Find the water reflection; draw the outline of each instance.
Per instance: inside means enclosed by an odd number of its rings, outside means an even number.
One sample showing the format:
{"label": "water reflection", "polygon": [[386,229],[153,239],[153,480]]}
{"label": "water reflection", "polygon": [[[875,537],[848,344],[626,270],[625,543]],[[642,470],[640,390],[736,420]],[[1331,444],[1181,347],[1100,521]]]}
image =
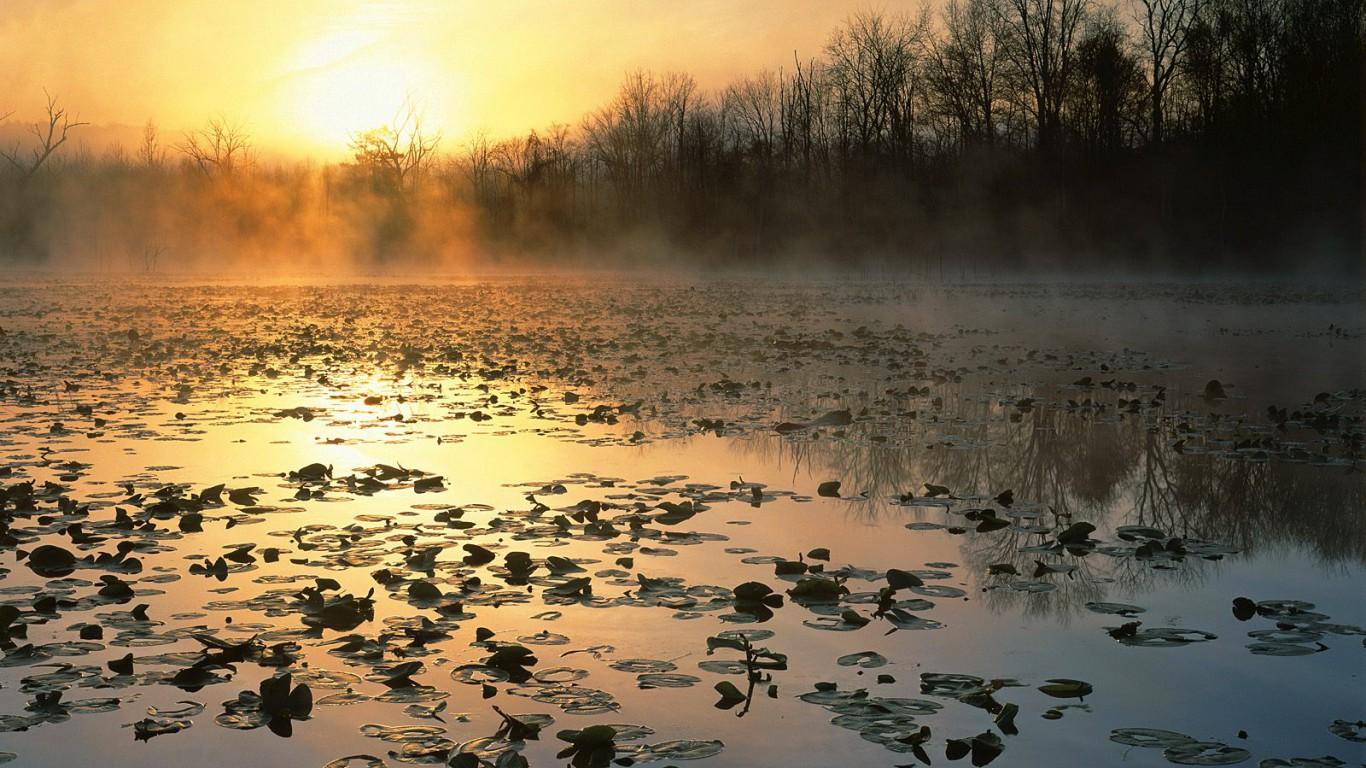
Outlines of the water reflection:
{"label": "water reflection", "polygon": [[[1106,533],[1122,526],[1148,526],[1175,536],[1221,542],[1251,556],[1301,549],[1326,568],[1366,564],[1366,519],[1354,512],[1366,504],[1366,488],[1355,468],[1241,458],[1217,453],[1185,454],[1173,449],[1170,437],[1146,419],[1129,416],[1101,421],[1060,408],[1036,407],[1019,419],[965,418],[957,425],[966,447],[929,446],[908,448],[874,444],[850,434],[796,442],[758,433],[732,443],[740,454],[787,467],[793,472],[840,479],[847,493],[864,495],[867,500],[850,505],[850,514],[862,519],[942,520],[940,507],[906,506],[896,500],[908,491],[923,492],[924,481],[946,486],[960,495],[990,497],[1009,488],[1016,498],[1039,503],[1047,520],[1087,520]],[[1076,559],[1077,577],[1058,581],[1058,592],[1042,595],[991,589],[985,598],[994,608],[1022,607],[1028,612],[1074,613],[1087,601],[1102,600],[1110,588],[1136,593],[1199,579],[1208,562],[1191,557],[1192,567],[1163,570],[1133,559],[1094,555]],[[984,535],[963,535],[961,555],[980,576],[994,563],[1031,562],[1040,556],[1020,550],[1041,541],[1038,535],[1008,529]]]}
{"label": "water reflection", "polygon": [[[798,697],[821,680],[889,699],[920,696],[922,671],[1023,679],[1028,687],[998,693],[1031,720],[1005,754],[1015,764],[1046,764],[1063,744],[1089,765],[1121,760],[1108,727],[1170,727],[1232,739],[1212,698],[1239,684],[1247,701],[1273,701],[1289,679],[1306,691],[1303,706],[1276,705],[1262,744],[1299,748],[1298,715],[1323,736],[1345,701],[1360,637],[1323,637],[1333,647],[1284,675],[1264,675],[1227,603],[1235,595],[1315,601],[1337,621],[1360,621],[1350,577],[1366,559],[1360,484],[1345,429],[1276,428],[1243,400],[1210,404],[1169,369],[1145,371],[1152,357],[1080,346],[1045,364],[1036,339],[890,329],[891,311],[864,304],[860,290],[822,293],[581,291],[521,289],[184,292],[157,316],[150,298],[96,310],[67,296],[68,326],[47,330],[49,298],[12,296],[0,353],[10,361],[0,393],[0,486],[35,481],[38,508],[0,508],[25,551],[51,543],[83,557],[135,542],[145,570],[123,576],[136,596],[100,597],[94,568],[52,581],[16,552],[5,560],[3,605],[16,609],[41,654],[89,653],[82,679],[97,688],[135,640],[136,705],[13,736],[29,764],[140,761],[150,749],[237,754],[256,764],[320,764],[341,754],[383,750],[373,738],[413,735],[398,756],[444,761],[455,743],[482,745],[506,724],[482,694],[514,716],[570,729],[612,721],[723,749],[722,764],[885,764],[890,742],[868,739],[862,725],[835,737],[827,710]],[[185,695],[171,677],[205,653],[193,635],[290,644],[293,681],[318,689],[317,711],[287,742],[251,725],[250,691],[277,671],[274,650],[194,698],[233,717],[139,745],[128,726],[132,707],[171,705]],[[707,642],[756,617],[791,664],[732,710],[715,710],[712,684],[738,673]],[[1149,525],[1174,536],[1226,543],[1233,556],[1141,559],[1098,547],[1043,551],[1038,546],[1082,519],[1109,545],[1121,525]],[[1085,603],[1139,595],[1152,629],[1185,617],[1221,641],[1176,651],[1129,648],[1104,634],[1116,616],[1089,614]],[[775,564],[799,557],[846,577],[851,596],[810,607],[789,599],[764,611],[741,612],[735,587],[755,580],[780,595],[804,578]],[[27,727],[34,659],[17,654],[0,682],[0,727]],[[936,760],[944,741],[993,727],[978,706],[950,698],[934,717]],[[1086,679],[1096,696],[1055,723],[1036,718],[1055,705],[1037,684],[1058,677]],[[534,685],[490,672],[489,655],[506,642],[535,646]],[[964,513],[1010,488],[1020,524],[978,534]],[[344,606],[376,590],[374,607],[318,630],[315,598],[295,599],[307,587]],[[901,627],[872,614],[892,568],[925,575],[898,595]],[[188,502],[220,483],[227,488],[182,529],[160,497]],[[108,648],[76,644],[77,620],[110,623]],[[386,691],[395,666],[420,659],[414,690]],[[930,481],[971,500],[902,502]],[[550,765],[557,746],[548,733],[524,747],[532,765]],[[892,683],[836,660],[881,655]],[[1204,695],[1172,702],[1170,693],[1205,675]],[[485,670],[493,688],[451,672],[469,664]],[[680,676],[641,681],[633,671],[643,663]],[[822,426],[775,435],[777,423],[821,421]],[[841,480],[844,499],[816,494],[825,480]],[[441,728],[427,714],[438,700],[451,702]],[[1335,441],[1323,467],[1309,462],[1320,444]],[[146,598],[153,626],[127,612]],[[60,620],[37,609],[57,597]],[[394,477],[383,490],[358,475]],[[1034,577],[1035,560],[1059,569]],[[262,487],[238,503],[231,491]],[[989,574],[1001,562],[1019,573]]]}

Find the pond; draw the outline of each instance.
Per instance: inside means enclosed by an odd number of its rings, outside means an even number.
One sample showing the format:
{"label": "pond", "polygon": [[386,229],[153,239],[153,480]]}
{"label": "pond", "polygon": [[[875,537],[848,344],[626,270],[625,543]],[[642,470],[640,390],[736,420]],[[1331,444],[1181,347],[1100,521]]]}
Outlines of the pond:
{"label": "pond", "polygon": [[723,765],[1355,765],[1366,761],[1366,625],[1362,308],[1355,288],[1254,283],[928,284],[911,280],[655,279],[590,274],[473,280],[185,281],[31,278],[0,285],[0,760],[22,765]]}

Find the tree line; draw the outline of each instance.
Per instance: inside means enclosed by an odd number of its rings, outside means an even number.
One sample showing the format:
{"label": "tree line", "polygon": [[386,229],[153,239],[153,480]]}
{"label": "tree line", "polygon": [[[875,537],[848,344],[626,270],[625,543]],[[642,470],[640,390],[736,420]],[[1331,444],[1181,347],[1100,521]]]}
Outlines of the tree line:
{"label": "tree line", "polygon": [[423,123],[421,109],[409,102],[389,123],[352,136],[347,163],[259,163],[248,129],[220,118],[167,142],[149,122],[141,146],[102,154],[57,151],[80,124],[52,97],[46,121],[32,126],[30,147],[0,150],[0,254],[38,260],[64,249],[185,259],[211,251],[267,261],[340,249],[359,261],[423,261],[458,246],[489,258],[518,253],[585,262],[675,259],[708,263],[766,263],[793,256],[841,262],[866,261],[951,274],[1033,266],[1185,269],[1278,269],[1315,262],[1360,267],[1362,0],[947,0],[913,13],[857,12],[829,34],[823,49],[745,76],[709,93],[686,73],[630,72],[612,99],[580,120],[501,139],[480,135],[453,144]]}

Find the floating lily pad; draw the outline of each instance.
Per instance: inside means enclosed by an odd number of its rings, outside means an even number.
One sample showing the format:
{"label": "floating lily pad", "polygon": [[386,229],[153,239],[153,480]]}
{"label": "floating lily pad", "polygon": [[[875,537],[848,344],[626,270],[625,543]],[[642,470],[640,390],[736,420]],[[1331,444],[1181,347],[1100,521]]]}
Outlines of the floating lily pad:
{"label": "floating lily pad", "polygon": [[1130,746],[1165,749],[1169,747],[1183,745],[1197,741],[1184,734],[1167,730],[1144,728],[1122,728],[1111,731],[1110,740]]}
{"label": "floating lily pad", "polygon": [[724,751],[724,744],[719,740],[703,740],[681,739],[645,745],[633,753],[634,761],[643,763],[676,760],[701,760],[717,756]]}
{"label": "floating lily pad", "polygon": [[1083,681],[1068,679],[1051,679],[1046,684],[1039,687],[1040,691],[1049,696],[1056,698],[1082,698],[1092,693],[1093,689],[1091,685]]}
{"label": "floating lily pad", "polygon": [[1160,648],[1185,646],[1194,643],[1211,641],[1217,639],[1217,635],[1199,630],[1170,627],[1141,629],[1131,635],[1117,638],[1121,644],[1132,646]]}
{"label": "floating lily pad", "polygon": [[1366,721],[1351,721],[1340,719],[1333,721],[1328,727],[1329,732],[1345,740],[1360,743],[1366,743]]}
{"label": "floating lily pad", "polygon": [[1183,765],[1207,766],[1232,765],[1244,762],[1251,758],[1251,753],[1244,749],[1230,746],[1217,742],[1193,741],[1166,747],[1162,755],[1170,762]]}
{"label": "floating lily pad", "polygon": [[1139,606],[1121,603],[1101,602],[1086,602],[1085,607],[1092,612],[1107,615],[1118,615],[1127,617],[1131,617],[1144,612],[1147,610]]}
{"label": "floating lily pad", "polygon": [[885,666],[888,662],[885,656],[873,651],[864,651],[839,657],[836,662],[841,666],[856,666],[862,668],[875,668]]}
{"label": "floating lily pad", "polygon": [[690,675],[678,673],[647,673],[637,676],[637,684],[640,689],[663,688],[686,688],[701,682],[701,678]]}

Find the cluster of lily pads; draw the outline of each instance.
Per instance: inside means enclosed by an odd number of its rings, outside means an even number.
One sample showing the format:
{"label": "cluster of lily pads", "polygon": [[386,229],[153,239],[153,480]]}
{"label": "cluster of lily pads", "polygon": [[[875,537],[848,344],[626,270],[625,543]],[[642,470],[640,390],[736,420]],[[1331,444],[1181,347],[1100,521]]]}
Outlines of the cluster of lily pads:
{"label": "cluster of lily pads", "polygon": [[[811,629],[847,632],[878,626],[888,631],[937,629],[943,624],[924,616],[938,599],[962,598],[964,590],[935,582],[951,577],[952,563],[931,563],[920,569],[829,568],[830,549],[816,548],[794,559],[730,549],[746,565],[770,568],[784,590],[753,580],[727,588],[630,573],[636,558],[652,549],[724,541],[721,536],[671,530],[722,503],[752,504],[785,492],[738,480],[726,488],[659,476],[636,484],[584,474],[571,482],[629,491],[622,500],[588,498],[555,508],[543,500],[569,493],[565,483],[527,485],[527,508],[490,518],[487,529],[465,518],[477,505],[418,504],[430,521],[400,524],[388,517],[360,516],[356,524],[340,528],[316,523],[278,532],[279,547],[250,541],[229,545],[226,554],[189,563],[185,573],[230,582],[284,557],[300,567],[369,568],[373,586],[363,596],[347,592],[336,578],[258,578],[268,588],[253,597],[212,601],[205,609],[297,617],[299,628],[251,627],[252,635],[234,641],[202,627],[165,631],[144,602],[74,626],[78,644],[19,645],[30,629],[62,614],[128,603],[154,595],[158,576],[138,580],[143,562],[220,525],[225,531],[285,511],[261,504],[264,488],[212,486],[196,493],[175,485],[129,495],[102,511],[72,501],[61,487],[20,482],[3,488],[6,535],[33,574],[59,580],[79,571],[106,571],[85,597],[36,597],[27,612],[10,603],[0,605],[0,634],[5,666],[34,664],[53,657],[96,650],[107,626],[136,646],[187,639],[199,642],[200,653],[114,659],[110,678],[87,670],[24,679],[35,695],[28,715],[7,717],[5,730],[20,730],[120,704],[116,698],[62,703],[67,685],[172,685],[189,692],[230,682],[244,663],[279,671],[224,703],[217,724],[245,731],[263,726],[283,737],[322,708],[368,699],[406,705],[411,716],[439,719],[446,693],[421,681],[429,659],[484,607],[527,602],[537,587],[550,619],[566,607],[662,607],[680,618],[710,613],[731,624],[765,623],[790,603],[811,615],[802,623]],[[958,498],[946,487],[927,483],[925,495],[903,494],[896,503],[934,508],[974,524],[973,536],[1024,534],[1037,540],[1019,551],[1035,558],[1032,584],[1076,575],[1064,558],[1123,557],[1170,568],[1187,558],[1218,559],[1232,551],[1217,544],[1169,536],[1151,527],[1123,526],[1112,543],[1092,539],[1097,527],[1085,522],[1045,521],[1042,510],[1004,490],[989,499],[1002,513],[975,497]],[[569,638],[546,631],[505,639],[480,626],[469,645],[480,655],[450,669],[451,680],[477,687],[486,700],[501,693],[559,707],[566,714],[609,716],[621,707],[610,693],[580,684],[587,671],[569,667],[540,668],[535,647],[567,643]],[[863,738],[930,763],[931,728],[915,719],[932,715],[942,706],[929,700],[889,699],[823,684],[801,698],[836,713],[835,724],[858,731]],[[536,737],[549,715],[508,715],[499,709],[504,727],[492,737],[457,744],[431,725],[373,732],[396,746],[390,756],[408,762],[448,761],[453,765],[520,765],[519,744]],[[921,691],[986,710],[995,730],[943,740],[944,756],[985,766],[1005,751],[1020,705],[998,702],[995,694],[1017,683],[956,674],[924,673]],[[738,652],[738,659],[701,662],[702,671],[744,675],[744,688],[724,679],[716,684],[718,708],[748,713],[759,691],[778,696],[773,674],[787,669],[787,655],[759,646],[773,632],[757,628],[730,630],[707,639],[707,653]],[[343,474],[316,462],[278,476],[295,504],[433,487],[431,473],[382,464]],[[577,766],[602,766],[613,761],[704,757],[722,749],[718,741],[635,744],[645,727],[614,724],[561,732],[564,756]],[[1330,623],[1305,602],[1240,600],[1233,604],[1238,619],[1263,616],[1279,623],[1275,630],[1253,632],[1253,652],[1287,655],[1326,634],[1364,634],[1359,628]],[[616,566],[590,573],[591,558],[531,554],[494,541],[475,542],[482,532],[519,542],[575,539],[600,546]],[[664,660],[615,659],[612,668],[636,675],[640,690],[686,688],[701,682]],[[1136,621],[1106,630],[1124,645],[1169,646],[1214,639],[1212,634],[1181,628],[1140,628]],[[197,702],[180,710],[153,713],[129,726],[140,741],[189,729]],[[1203,742],[1175,741],[1163,747],[1174,762],[1233,760],[1241,751]],[[370,672],[362,676],[298,666],[305,643]],[[1060,677],[1038,688],[1046,697],[1083,699],[1092,686]],[[386,619],[378,636],[361,630],[376,620],[376,593],[416,612]],[[841,656],[839,665],[876,670],[888,661],[875,651]],[[1094,601],[1091,612],[1131,618],[1144,612],[1139,606]],[[991,579],[1023,576],[1013,564],[997,563],[982,577]],[[388,689],[376,697],[355,690],[361,678]],[[596,658],[610,657],[611,647],[583,649]],[[1042,711],[1044,718],[1062,717],[1062,705]],[[27,543],[56,537],[67,545]],[[945,525],[947,532],[967,533],[967,526]],[[840,496],[828,484],[820,495]],[[170,664],[175,672],[146,669]]]}
{"label": "cluster of lily pads", "polygon": [[[22,711],[0,715],[0,732],[18,732],[124,707],[152,687],[217,700],[144,707],[126,727],[133,742],[177,736],[211,708],[218,727],[285,737],[362,701],[402,710],[403,725],[364,724],[377,753],[338,757],[329,767],[438,763],[465,768],[527,766],[526,749],[561,718],[559,759],[581,768],[713,758],[726,748],[719,738],[654,739],[655,728],[630,723],[628,694],[588,679],[594,663],[630,679],[631,696],[683,697],[709,675],[717,709],[746,719],[783,693],[796,640],[769,629],[784,621],[852,644],[834,666],[894,687],[894,662],[857,639],[946,628],[942,602],[969,599],[968,580],[993,593],[1066,603],[1060,591],[1075,583],[1103,584],[1087,571],[1104,564],[1176,575],[1239,553],[1239,546],[1145,524],[1101,528],[1009,490],[982,495],[898,476],[899,491],[879,496],[848,477],[814,484],[814,496],[833,511],[875,500],[916,519],[905,528],[962,537],[965,547],[999,544],[989,561],[838,565],[829,546],[777,553],[732,545],[712,524],[722,506],[761,513],[814,498],[739,478],[713,485],[670,474],[633,481],[588,473],[518,486],[526,501],[516,509],[444,502],[454,483],[441,474],[386,463],[349,469],[319,462],[206,486],[159,481],[157,466],[117,487],[92,485],[97,467],[72,457],[103,441],[198,440],[209,431],[308,426],[324,444],[377,440],[455,442],[521,433],[598,445],[630,445],[698,437],[879,448],[974,448],[962,426],[984,426],[983,448],[1002,430],[1027,434],[1045,412],[1070,424],[1125,423],[1157,435],[1175,460],[1211,455],[1241,464],[1307,462],[1349,471],[1360,467],[1362,391],[1327,392],[1295,407],[1271,407],[1258,422],[1231,415],[1238,388],[1215,381],[1183,394],[1161,377],[1163,362],[1131,350],[1113,353],[993,345],[986,331],[918,332],[877,320],[856,326],[809,301],[787,303],[781,294],[748,303],[738,290],[722,311],[660,289],[631,292],[626,321],[595,291],[565,303],[562,293],[479,288],[411,302],[401,290],[355,291],[355,307],[318,292],[219,295],[194,290],[192,307],[112,302],[104,313],[78,307],[65,333],[42,331],[47,305],[8,315],[0,343],[4,437],[14,452],[0,474],[0,574],[25,583],[0,586],[0,685],[22,695]],[[797,698],[830,712],[833,725],[927,765],[940,758],[986,766],[1010,750],[1023,711],[1051,721],[1090,707],[1091,683],[1057,676],[1027,691],[1014,679],[921,672],[919,699],[821,683]],[[565,614],[631,608],[671,621],[702,660],[640,658],[607,645],[577,646],[552,623]],[[1321,653],[1330,637],[1364,634],[1298,601],[1237,599],[1235,617],[1271,623],[1248,631],[1253,655],[1294,656]],[[1144,608],[1101,598],[1084,602],[1088,612],[1126,620],[1103,630],[1122,647],[1179,647],[1218,639],[1202,629],[1144,625]],[[1176,764],[1215,765],[1250,760],[1248,749],[1135,727],[1111,736],[1125,746],[1157,749]],[[724,550],[748,575],[720,583],[698,567],[670,577],[660,565],[702,547]],[[986,396],[959,393],[964,380],[1024,369],[1059,381]],[[177,614],[167,591],[179,580],[212,596]],[[980,721],[969,729],[932,723],[942,709],[963,705]],[[1362,723],[1339,719],[1330,729],[1349,742],[1362,739]],[[345,500],[365,509],[343,521],[318,509]],[[290,404],[236,406],[268,388]],[[378,512],[402,493],[418,500],[400,515]],[[493,713],[498,726],[475,732],[471,720]],[[1329,756],[1263,765],[1332,765]],[[522,608],[538,612],[512,626],[502,617]],[[439,320],[422,306],[436,301],[450,312]],[[103,664],[78,663],[83,656],[109,651]],[[81,688],[115,695],[78,699]]]}

